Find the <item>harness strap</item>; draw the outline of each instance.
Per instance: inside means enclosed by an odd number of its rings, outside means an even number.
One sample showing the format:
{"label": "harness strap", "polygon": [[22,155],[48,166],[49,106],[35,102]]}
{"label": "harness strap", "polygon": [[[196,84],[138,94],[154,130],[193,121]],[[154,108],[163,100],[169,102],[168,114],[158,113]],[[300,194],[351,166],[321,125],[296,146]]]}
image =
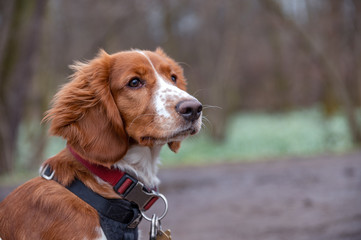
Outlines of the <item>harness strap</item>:
{"label": "harness strap", "polygon": [[87,187],[80,180],[76,179],[71,185],[66,187],[69,190],[73,193],[91,206],[104,216],[121,223],[126,224],[131,224],[130,228],[134,228],[134,225],[139,223],[141,219],[141,215],[140,211],[136,205],[126,200],[120,199],[108,199],[104,198]]}
{"label": "harness strap", "polygon": [[[68,186],[66,188],[85,202],[91,206],[96,209],[99,214],[105,217],[126,225],[128,229],[129,228],[136,228],[141,220],[142,219],[142,215],[137,205],[134,203],[121,199],[107,199],[96,193],[86,186],[84,183],[77,179],[76,179]],[[50,176],[54,173],[48,164],[43,171],[42,177]],[[52,180],[57,181],[53,177]]]}

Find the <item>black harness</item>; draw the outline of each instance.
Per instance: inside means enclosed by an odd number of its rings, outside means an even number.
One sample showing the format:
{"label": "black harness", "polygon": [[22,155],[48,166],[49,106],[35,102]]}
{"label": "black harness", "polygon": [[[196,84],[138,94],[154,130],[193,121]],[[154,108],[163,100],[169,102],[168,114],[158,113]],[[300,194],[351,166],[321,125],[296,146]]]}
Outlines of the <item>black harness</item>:
{"label": "black harness", "polygon": [[138,230],[137,226],[141,218],[141,214],[139,209],[137,205],[126,200],[120,199],[107,199],[94,192],[83,184],[80,180],[76,179],[71,185],[66,188],[72,192],[95,209],[96,209],[99,214],[100,220],[100,224],[102,228],[104,233],[108,240],[134,240],[138,239]]}
{"label": "black harness", "polygon": [[[108,240],[134,240],[138,239],[138,225],[142,217],[139,207],[135,203],[121,199],[107,199],[94,192],[78,179],[75,179],[70,186],[65,187],[70,191],[85,202],[97,210],[98,214],[99,214],[100,224],[103,231]],[[44,178],[52,176],[53,172],[48,165],[42,174]],[[48,178],[55,180],[54,178]]]}

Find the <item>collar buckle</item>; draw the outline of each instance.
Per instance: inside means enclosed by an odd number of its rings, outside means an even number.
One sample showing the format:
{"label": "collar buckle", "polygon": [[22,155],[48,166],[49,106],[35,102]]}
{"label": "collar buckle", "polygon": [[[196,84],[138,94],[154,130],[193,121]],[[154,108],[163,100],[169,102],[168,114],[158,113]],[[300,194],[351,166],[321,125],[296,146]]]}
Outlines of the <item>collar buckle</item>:
{"label": "collar buckle", "polygon": [[133,177],[128,174],[124,174],[124,176],[119,180],[117,184],[115,184],[114,189],[119,195],[125,199],[138,205],[138,206],[141,211],[145,211],[149,209],[157,200],[159,198],[159,194],[156,191],[152,190],[150,191],[145,188],[144,184],[137,180]]}

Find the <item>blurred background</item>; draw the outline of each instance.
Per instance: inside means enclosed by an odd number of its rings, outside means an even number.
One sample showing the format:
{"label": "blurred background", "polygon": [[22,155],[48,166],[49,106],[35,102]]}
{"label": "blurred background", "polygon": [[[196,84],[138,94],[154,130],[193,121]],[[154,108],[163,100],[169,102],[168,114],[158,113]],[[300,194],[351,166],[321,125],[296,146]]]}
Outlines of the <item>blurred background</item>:
{"label": "blurred background", "polygon": [[[202,133],[184,142],[179,154],[174,154],[165,148],[162,153],[164,167],[204,166],[211,164],[233,164],[237,162],[258,162],[263,170],[271,166],[263,160],[281,159],[292,163],[294,159],[324,161],[324,165],[337,164],[346,159],[351,159],[351,166],[339,166],[346,176],[358,177],[360,172],[361,110],[361,0],[245,0],[241,1],[171,0],[131,1],[119,0],[107,1],[85,0],[5,0],[0,2],[0,186],[16,185],[24,179],[35,175],[40,163],[63,148],[66,144],[60,139],[47,136],[47,124],[41,124],[44,112],[49,109],[51,98],[72,72],[68,67],[75,60],[87,60],[93,58],[101,47],[109,53],[132,48],[153,50],[160,46],[183,67],[189,83],[187,89],[205,105]],[[354,238],[335,238],[340,239],[361,239],[360,226]],[[302,202],[307,206],[313,206],[313,201],[308,198]],[[361,187],[360,179],[356,178],[353,186]],[[361,204],[360,199],[352,195],[352,199]],[[339,160],[328,162],[326,156]],[[361,213],[356,224],[361,224]],[[300,239],[324,239],[320,237]],[[333,239],[328,234],[326,239]]]}

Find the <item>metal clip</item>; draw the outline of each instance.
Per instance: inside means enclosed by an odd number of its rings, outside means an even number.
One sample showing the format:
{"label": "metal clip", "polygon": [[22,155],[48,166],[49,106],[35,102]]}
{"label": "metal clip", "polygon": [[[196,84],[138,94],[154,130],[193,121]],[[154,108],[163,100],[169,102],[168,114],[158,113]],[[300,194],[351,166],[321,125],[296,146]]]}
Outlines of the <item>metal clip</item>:
{"label": "metal clip", "polygon": [[135,178],[129,175],[130,174],[125,174],[115,185],[113,189],[123,198],[131,202],[132,202],[136,203],[141,211],[145,211],[149,209],[159,197],[158,193],[154,191],[149,190],[145,188],[144,184],[139,181]]}
{"label": "metal clip", "polygon": [[143,212],[145,209],[145,207],[150,200],[155,197],[158,197],[157,193],[156,193],[153,191],[149,193],[145,191],[144,190],[144,185],[140,182],[138,181],[131,191],[124,197],[128,201],[136,203]]}
{"label": "metal clip", "polygon": [[156,240],[157,235],[159,230],[160,230],[160,222],[158,217],[154,214],[153,213],[151,221],[150,236],[150,240]]}
{"label": "metal clip", "polygon": [[[159,222],[161,220],[166,216],[166,215],[168,211],[168,202],[164,195],[159,193],[155,193],[153,190],[153,194],[155,194],[163,200],[164,204],[165,205],[164,210],[161,216],[159,217],[157,217]],[[148,221],[152,221],[153,217],[151,218],[147,216],[144,212],[145,211],[141,211],[141,213],[144,219],[146,219]]]}
{"label": "metal clip", "polygon": [[51,170],[50,166],[48,165],[45,166],[45,167],[41,169],[40,174],[40,176],[47,180],[52,180],[54,176],[55,172],[55,170]]}

